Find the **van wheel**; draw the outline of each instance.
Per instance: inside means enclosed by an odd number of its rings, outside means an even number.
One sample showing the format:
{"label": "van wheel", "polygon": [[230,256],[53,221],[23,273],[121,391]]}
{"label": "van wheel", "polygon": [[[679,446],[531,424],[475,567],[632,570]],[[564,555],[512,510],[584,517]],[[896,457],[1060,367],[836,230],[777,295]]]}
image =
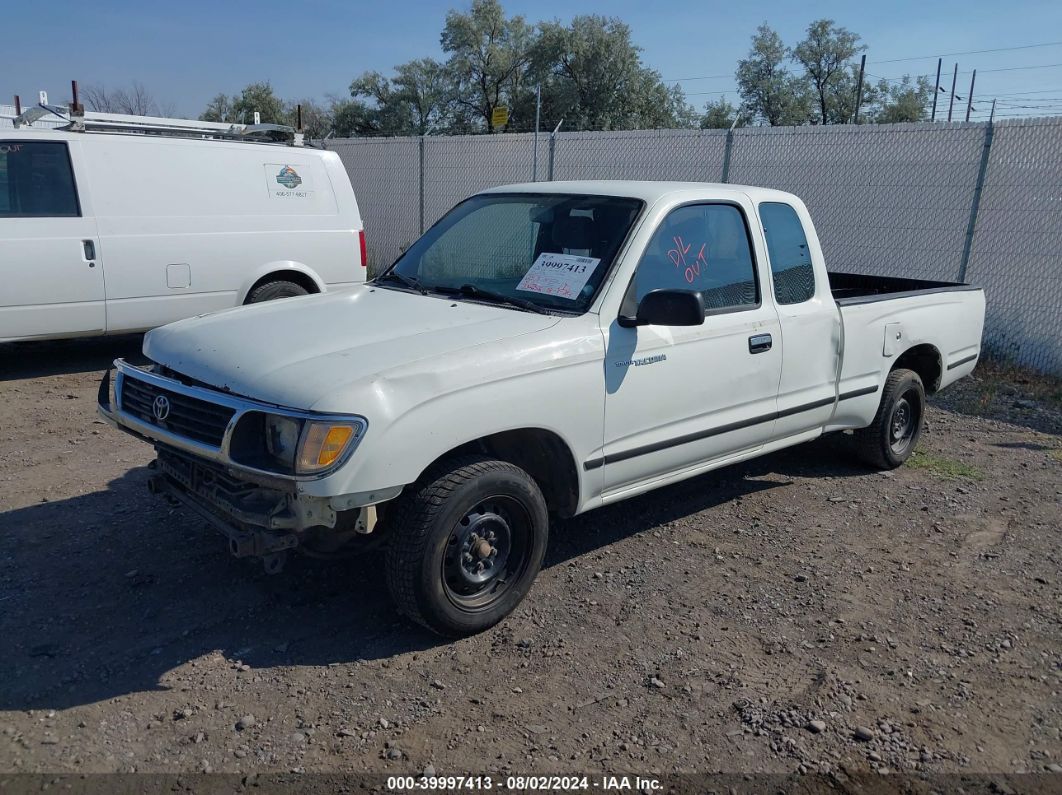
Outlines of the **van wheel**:
{"label": "van wheel", "polygon": [[470,635],[487,629],[511,613],[529,591],[543,561],[548,535],[547,505],[537,484],[525,471],[509,463],[480,456],[467,456],[451,459],[429,470],[422,478],[399,497],[389,519],[391,536],[385,559],[388,588],[399,611],[429,629],[446,636]]}
{"label": "van wheel", "polygon": [[917,444],[922,430],[926,402],[924,387],[920,376],[912,370],[898,369],[890,373],[886,381],[880,405],[873,421],[868,427],[856,431],[855,438],[858,456],[870,466],[884,470],[897,468],[908,459]]}
{"label": "van wheel", "polygon": [[278,299],[306,295],[310,292],[303,286],[293,282],[284,280],[277,280],[264,283],[254,288],[247,297],[246,303],[251,304]]}

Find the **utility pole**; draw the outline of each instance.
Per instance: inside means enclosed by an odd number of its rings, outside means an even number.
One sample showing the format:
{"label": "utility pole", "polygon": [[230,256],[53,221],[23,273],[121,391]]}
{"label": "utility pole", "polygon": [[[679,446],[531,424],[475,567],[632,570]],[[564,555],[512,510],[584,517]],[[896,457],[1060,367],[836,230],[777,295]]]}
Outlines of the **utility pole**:
{"label": "utility pole", "polygon": [[859,114],[863,85],[866,56],[864,53],[861,58],[857,87],[856,102],[855,106],[854,121],[855,125],[859,123]]}
{"label": "utility pole", "polygon": [[996,105],[996,99],[993,99],[990,113],[990,117],[989,121],[990,123],[994,121],[994,117]]}
{"label": "utility pole", "polygon": [[935,122],[935,118],[937,107],[937,100],[940,89],[940,79],[942,64],[942,58],[938,58],[938,63],[936,73],[936,79],[932,109],[931,121]]}
{"label": "utility pole", "polygon": [[951,94],[949,99],[948,120],[949,124],[952,120],[952,110],[954,101],[957,76],[958,63],[956,63],[954,67]]}
{"label": "utility pole", "polygon": [[533,158],[532,181],[537,183],[537,164],[538,148],[537,146],[540,122],[541,102],[541,83],[536,88],[536,105],[535,126],[533,140]]}
{"label": "utility pole", "polygon": [[972,107],[974,87],[976,78],[976,69],[974,69],[972,74],[965,119],[965,121],[969,122]]}

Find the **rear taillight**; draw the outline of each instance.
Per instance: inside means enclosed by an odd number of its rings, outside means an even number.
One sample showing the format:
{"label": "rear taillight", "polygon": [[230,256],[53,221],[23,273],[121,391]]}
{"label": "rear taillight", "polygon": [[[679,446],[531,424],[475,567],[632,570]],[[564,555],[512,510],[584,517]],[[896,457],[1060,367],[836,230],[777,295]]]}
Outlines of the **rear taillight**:
{"label": "rear taillight", "polygon": [[362,267],[367,267],[367,249],[364,229],[358,231],[359,244],[361,263]]}

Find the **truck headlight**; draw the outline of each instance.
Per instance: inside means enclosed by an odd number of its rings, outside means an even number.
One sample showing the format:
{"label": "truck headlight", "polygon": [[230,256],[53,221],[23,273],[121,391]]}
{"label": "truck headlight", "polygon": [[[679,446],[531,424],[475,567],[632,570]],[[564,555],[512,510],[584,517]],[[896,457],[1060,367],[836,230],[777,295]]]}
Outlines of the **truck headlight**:
{"label": "truck headlight", "polygon": [[294,471],[294,464],[303,423],[300,420],[284,416],[274,415],[265,415],[264,427],[265,447],[268,456],[282,466],[282,471]]}
{"label": "truck headlight", "polygon": [[240,418],[230,440],[229,455],[233,462],[256,469],[287,475],[311,475],[323,472],[342,460],[356,445],[366,426],[365,421],[358,418],[315,419],[255,411],[248,411]]}

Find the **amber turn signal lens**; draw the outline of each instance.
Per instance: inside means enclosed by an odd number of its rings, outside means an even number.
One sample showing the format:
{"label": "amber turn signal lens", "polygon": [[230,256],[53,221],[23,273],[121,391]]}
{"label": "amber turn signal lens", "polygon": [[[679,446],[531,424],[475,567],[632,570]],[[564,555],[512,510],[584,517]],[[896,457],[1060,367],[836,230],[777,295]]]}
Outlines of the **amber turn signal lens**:
{"label": "amber turn signal lens", "polygon": [[312,422],[305,428],[298,458],[298,472],[305,473],[319,471],[332,465],[342,456],[355,435],[355,428],[348,425]]}
{"label": "amber turn signal lens", "polygon": [[335,462],[345,448],[353,435],[353,429],[348,426],[334,426],[327,432],[317,460],[318,466],[325,467]]}

